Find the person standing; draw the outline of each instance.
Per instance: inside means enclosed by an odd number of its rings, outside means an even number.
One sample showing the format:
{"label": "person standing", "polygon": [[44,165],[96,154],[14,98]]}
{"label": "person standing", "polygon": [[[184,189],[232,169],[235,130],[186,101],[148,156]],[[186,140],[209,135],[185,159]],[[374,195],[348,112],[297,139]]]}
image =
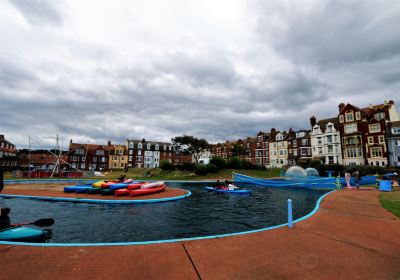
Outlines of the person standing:
{"label": "person standing", "polygon": [[352,176],[354,177],[355,185],[357,190],[359,190],[360,175],[359,171],[355,171]]}
{"label": "person standing", "polygon": [[350,182],[351,178],[351,174],[348,172],[345,173],[346,188],[350,189],[351,187]]}
{"label": "person standing", "polygon": [[0,166],[0,194],[4,188],[4,179],[3,170]]}

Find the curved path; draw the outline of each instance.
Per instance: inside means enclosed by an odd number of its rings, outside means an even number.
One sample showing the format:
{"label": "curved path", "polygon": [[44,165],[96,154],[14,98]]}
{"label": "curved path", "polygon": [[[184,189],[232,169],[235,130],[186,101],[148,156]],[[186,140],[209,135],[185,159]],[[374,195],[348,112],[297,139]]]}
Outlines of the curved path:
{"label": "curved path", "polygon": [[400,279],[400,220],[380,206],[378,199],[379,191],[340,191],[327,196],[322,203],[319,211],[312,217],[295,225],[294,229],[283,228],[252,234],[213,239],[151,245],[96,247],[40,247],[5,245],[0,245],[0,279],[180,279]]}

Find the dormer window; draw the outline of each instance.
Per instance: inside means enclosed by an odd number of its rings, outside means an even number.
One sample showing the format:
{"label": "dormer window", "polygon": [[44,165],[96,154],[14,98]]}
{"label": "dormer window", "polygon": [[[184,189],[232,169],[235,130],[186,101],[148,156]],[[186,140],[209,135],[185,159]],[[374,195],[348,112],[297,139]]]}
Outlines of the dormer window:
{"label": "dormer window", "polygon": [[381,113],[376,113],[374,114],[374,118],[379,121],[383,119],[385,119],[385,113],[383,112],[379,112]]}
{"label": "dormer window", "polygon": [[400,127],[393,127],[392,129],[392,133],[395,134],[400,134]]}
{"label": "dormer window", "polygon": [[157,143],[155,146],[155,150],[159,150],[159,145]]}
{"label": "dormer window", "polygon": [[129,148],[132,149],[134,148],[134,146],[133,142],[129,142]]}
{"label": "dormer window", "polygon": [[356,120],[360,120],[361,118],[360,110],[359,112],[358,110],[355,114]]}
{"label": "dormer window", "polygon": [[147,145],[147,150],[150,150],[151,146],[151,144],[149,142]]}
{"label": "dormer window", "polygon": [[165,144],[163,147],[164,151],[168,150],[167,149],[167,146]]}
{"label": "dormer window", "polygon": [[142,144],[140,142],[138,145],[138,149],[142,149]]}
{"label": "dormer window", "polygon": [[276,140],[279,141],[279,140],[283,140],[283,135],[282,134],[278,134],[276,137]]}
{"label": "dormer window", "polygon": [[84,149],[82,148],[80,148],[76,150],[75,154],[82,155],[84,154]]}
{"label": "dormer window", "polygon": [[350,122],[354,121],[354,117],[353,112],[346,112],[345,117],[346,115],[346,122]]}

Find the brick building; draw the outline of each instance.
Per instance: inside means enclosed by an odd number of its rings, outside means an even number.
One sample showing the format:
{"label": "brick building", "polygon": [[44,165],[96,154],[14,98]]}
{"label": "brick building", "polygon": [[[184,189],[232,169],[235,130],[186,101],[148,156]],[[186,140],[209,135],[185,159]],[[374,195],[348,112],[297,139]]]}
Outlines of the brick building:
{"label": "brick building", "polygon": [[17,153],[16,146],[10,142],[5,139],[4,135],[0,135],[0,167],[4,170],[8,170],[15,169],[17,166]]}
{"label": "brick building", "polygon": [[73,144],[72,139],[69,146],[68,157],[68,163],[74,168],[81,170],[105,170],[109,168],[109,157],[111,149],[111,142],[109,141],[107,145],[86,144],[74,143]]}

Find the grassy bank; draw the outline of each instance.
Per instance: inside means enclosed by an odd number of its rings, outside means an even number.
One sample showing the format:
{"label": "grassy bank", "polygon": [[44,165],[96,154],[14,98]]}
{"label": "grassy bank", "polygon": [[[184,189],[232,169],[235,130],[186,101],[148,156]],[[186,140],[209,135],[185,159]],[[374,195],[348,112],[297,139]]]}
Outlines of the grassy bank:
{"label": "grassy bank", "polygon": [[391,212],[398,217],[400,217],[400,190],[395,190],[397,191],[387,192],[382,192],[380,195],[380,202],[384,208]]}
{"label": "grassy bank", "polygon": [[[255,170],[240,170],[230,169],[220,170],[215,173],[210,173],[206,175],[202,176],[197,175],[193,172],[176,170],[174,171],[163,171],[158,168],[153,169],[135,168],[131,168],[126,174],[126,178],[131,178],[139,180],[207,180],[228,179],[232,177],[232,172],[235,172],[251,176],[265,178],[278,177],[281,169]],[[93,177],[93,179],[116,179],[125,172],[122,170],[115,170],[113,171],[109,171],[104,173],[106,177]],[[5,173],[5,179],[14,179],[11,173]]]}

